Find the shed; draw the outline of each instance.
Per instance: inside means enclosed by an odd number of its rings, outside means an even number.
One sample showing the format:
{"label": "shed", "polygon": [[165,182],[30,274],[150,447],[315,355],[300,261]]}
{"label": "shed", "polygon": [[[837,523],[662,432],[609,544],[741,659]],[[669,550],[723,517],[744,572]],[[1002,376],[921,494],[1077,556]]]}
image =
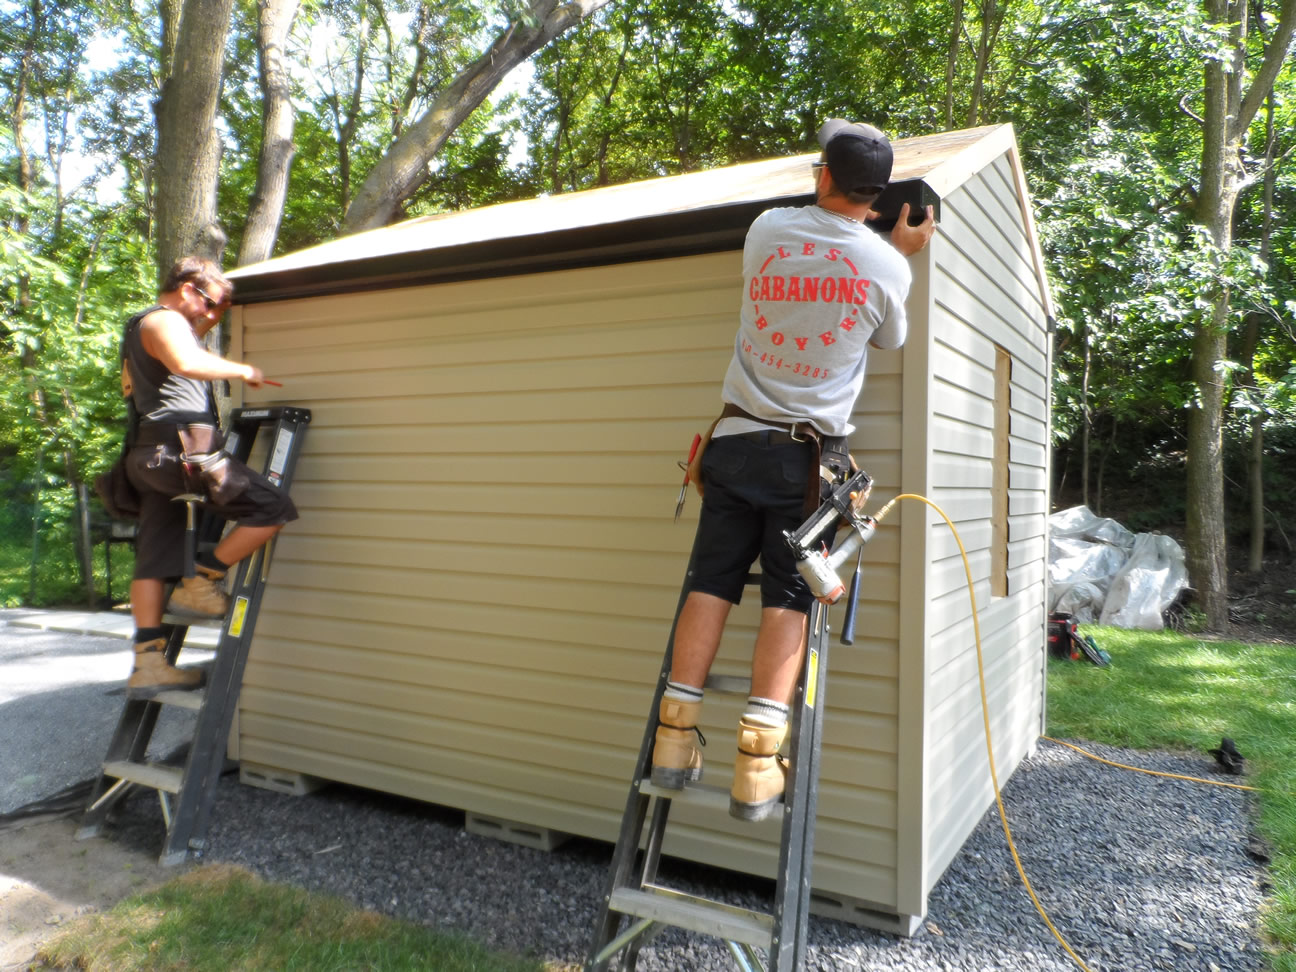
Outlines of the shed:
{"label": "shed", "polygon": [[[764,207],[812,203],[809,155],[795,156],[410,220],[237,270],[231,354],[255,363],[284,387],[247,392],[248,404],[279,399],[311,408],[313,423],[293,489],[302,516],[281,537],[242,691],[234,747],[258,771],[341,781],[461,809],[472,817],[614,841],[694,532],[697,498],[671,523],[688,442],[717,414],[741,296],[741,250],[746,227]],[[1002,125],[896,141],[893,197],[937,202],[941,228],[929,248],[911,258],[910,337],[902,350],[871,353],[866,387],[856,406],[853,454],[876,481],[871,509],[903,491],[931,497],[957,524],[975,576],[996,766],[1005,781],[1043,730],[1051,305],[1014,132]],[[866,549],[856,645],[833,649],[814,863],[815,911],[910,934],[926,912],[928,894],[994,797],[984,744],[971,611],[958,547],[941,518],[924,504],[902,503]],[[777,865],[777,830],[679,809],[665,853],[768,877]],[[738,704],[717,698],[704,708],[710,783],[725,783]],[[733,613],[714,673],[745,675],[759,610],[752,597]]]}

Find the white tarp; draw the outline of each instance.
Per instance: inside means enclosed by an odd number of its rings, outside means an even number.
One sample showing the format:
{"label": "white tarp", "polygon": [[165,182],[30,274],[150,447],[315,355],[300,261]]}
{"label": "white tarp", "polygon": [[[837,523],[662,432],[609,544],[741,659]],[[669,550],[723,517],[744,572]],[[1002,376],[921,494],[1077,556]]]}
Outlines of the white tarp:
{"label": "white tarp", "polygon": [[1134,534],[1112,519],[1095,516],[1087,507],[1079,506],[1050,515],[1049,588],[1050,612],[1066,612],[1082,623],[1093,622],[1127,628],[1158,630],[1163,627],[1162,614],[1188,584],[1183,551],[1174,539],[1160,534]]}

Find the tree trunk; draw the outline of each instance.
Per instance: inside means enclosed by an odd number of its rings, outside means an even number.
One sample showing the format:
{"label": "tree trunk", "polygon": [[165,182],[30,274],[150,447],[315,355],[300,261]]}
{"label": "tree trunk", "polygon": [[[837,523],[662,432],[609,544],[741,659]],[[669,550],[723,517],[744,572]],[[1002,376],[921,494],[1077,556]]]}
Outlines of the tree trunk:
{"label": "tree trunk", "polygon": [[963,12],[964,0],[953,0],[951,19],[950,38],[948,48],[945,81],[945,129],[951,131],[954,127],[954,88],[956,76],[957,62],[963,27]]}
{"label": "tree trunk", "polygon": [[489,95],[509,71],[564,31],[607,4],[610,0],[532,0],[531,11],[536,26],[514,22],[496,39],[489,50],[460,73],[436,98],[427,112],[396,140],[366,178],[348,208],[342,231],[350,233],[387,225],[399,217],[401,205],[428,179],[428,166],[455,128]]}
{"label": "tree trunk", "polygon": [[160,33],[159,70],[158,76],[165,80],[171,76],[178,39],[179,28],[184,0],[159,0]]}
{"label": "tree trunk", "polygon": [[[1249,545],[1247,571],[1255,575],[1262,571],[1265,540],[1264,486],[1263,482],[1264,456],[1263,448],[1265,413],[1254,371],[1255,353],[1259,344],[1264,315],[1258,312],[1247,314],[1243,353],[1240,357],[1244,373],[1243,380],[1256,398],[1250,421],[1251,440],[1248,461]],[[1272,253],[1273,209],[1276,174],[1275,160],[1276,148],[1274,117],[1274,93],[1271,87],[1266,99],[1266,129],[1265,170],[1259,257],[1269,267]]]}
{"label": "tree trunk", "polygon": [[157,159],[158,258],[160,278],[181,255],[194,254],[220,261],[226,239],[217,217],[217,185],[221,144],[215,124],[220,93],[225,41],[229,30],[233,0],[185,0],[177,33],[176,50],[171,72],[164,82],[157,106],[158,134]]}
{"label": "tree trunk", "polygon": [[260,86],[263,96],[262,140],[255,189],[250,203],[248,217],[237,260],[240,266],[268,259],[273,251],[282,218],[294,150],[293,133],[295,118],[291,98],[291,85],[286,63],[284,48],[299,6],[299,0],[261,0],[259,5],[258,44],[260,67]]}
{"label": "tree trunk", "polygon": [[[603,117],[609,117],[615,94],[624,70],[633,38],[633,22],[628,16],[624,22],[622,46],[615,72],[602,99]],[[605,186],[609,184],[609,175],[607,167],[607,157],[613,132],[605,130],[601,136],[596,153],[597,172],[596,185]]]}
{"label": "tree trunk", "polygon": [[[971,96],[966,123],[969,128],[978,124],[986,74],[996,35],[1005,11],[998,7],[998,0],[981,0],[981,28],[975,55],[975,65]],[[1005,5],[1011,0],[1004,0]]]}
{"label": "tree trunk", "polygon": [[1091,372],[1091,345],[1087,324],[1082,332],[1083,350],[1083,364],[1081,394],[1082,416],[1081,465],[1080,479],[1082,504],[1086,506],[1090,506],[1090,496],[1089,481],[1092,423],[1092,413],[1089,403],[1089,388]]}
{"label": "tree trunk", "polygon": [[[1201,178],[1196,216],[1217,249],[1225,253],[1231,248],[1233,213],[1237,196],[1245,178],[1238,155],[1249,126],[1281,66],[1296,27],[1296,0],[1283,0],[1280,18],[1250,89],[1243,95],[1248,25],[1248,0],[1207,0],[1206,7],[1209,24],[1229,30],[1229,57],[1206,61]],[[1228,630],[1226,540],[1223,495],[1222,435],[1226,385],[1218,366],[1224,358],[1231,311],[1229,288],[1219,285],[1210,314],[1197,322],[1192,343],[1192,377],[1198,389],[1198,402],[1188,413],[1186,558],[1191,580],[1205,613],[1209,630],[1222,633]]]}

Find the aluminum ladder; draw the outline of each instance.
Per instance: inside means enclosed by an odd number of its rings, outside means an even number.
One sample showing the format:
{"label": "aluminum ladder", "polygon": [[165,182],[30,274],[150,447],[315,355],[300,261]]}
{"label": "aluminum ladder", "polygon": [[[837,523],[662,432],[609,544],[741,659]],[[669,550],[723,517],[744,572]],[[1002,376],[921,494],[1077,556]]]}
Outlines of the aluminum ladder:
{"label": "aluminum ladder", "polygon": [[[664,927],[675,927],[724,939],[739,969],[791,972],[802,967],[806,950],[815,818],[829,644],[827,607],[815,601],[810,614],[807,650],[791,705],[789,737],[782,751],[791,759],[784,802],[773,913],[754,911],[672,889],[657,883],[658,866],[672,803],[695,804],[722,814],[728,814],[729,789],[703,783],[688,783],[681,791],[661,789],[651,783],[651,757],[660,704],[671,670],[676,625],[687,594],[687,578],[680,598],[637,759],[586,972],[605,972],[618,954],[625,972],[635,969],[641,945]],[[712,675],[706,680],[706,691],[749,696],[750,678]],[[853,630],[853,593],[844,632]],[[759,582],[757,575],[748,575],[748,586]],[[768,965],[763,964],[758,949],[766,953]],[[650,823],[647,814],[650,802],[654,805]],[[695,546],[687,573],[692,574]]]}
{"label": "aluminum ladder", "polygon": [[[76,836],[80,840],[98,835],[116,804],[136,786],[157,790],[167,832],[159,862],[166,867],[184,862],[190,851],[203,849],[218,780],[225,767],[226,747],[276,540],[272,539],[237,565],[228,613],[222,621],[206,621],[166,614],[162,620],[167,630],[166,660],[174,664],[191,626],[221,626],[216,655],[204,687],[189,691],[165,691],[148,700],[127,700],[107,750],[101,773]],[[282,490],[289,491],[311,413],[308,409],[292,406],[233,409],[229,423],[226,451],[247,463],[259,436],[269,433],[262,474]],[[197,717],[183,765],[147,761],[147,750],[163,705],[196,710]],[[193,503],[189,503],[189,529],[185,538],[190,572],[196,547],[215,546],[225,525],[223,518],[204,510],[195,526]]]}

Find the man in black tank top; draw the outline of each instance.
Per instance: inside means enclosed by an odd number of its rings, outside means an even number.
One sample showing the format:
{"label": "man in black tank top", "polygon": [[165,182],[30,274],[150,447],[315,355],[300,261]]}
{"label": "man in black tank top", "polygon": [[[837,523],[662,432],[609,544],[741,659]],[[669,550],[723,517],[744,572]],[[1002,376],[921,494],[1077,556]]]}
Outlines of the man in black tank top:
{"label": "man in black tank top", "polygon": [[[195,491],[208,496],[203,505],[238,523],[212,551],[199,552],[195,577],[180,579],[168,603],[172,613],[223,618],[229,604],[223,583],[227,569],[262,545],[298,515],[289,497],[258,473],[224,453],[210,381],[238,379],[259,388],[264,376],[256,366],[228,360],[206,350],[200,342],[221,318],[232,297],[233,285],[210,260],[190,256],[179,260],[168,274],[156,304],[129,319],[122,343],[123,387],[141,421],[126,460],[127,475],[141,497],[135,568],[131,587],[135,664],[127,686],[130,698],[151,698],[165,689],[193,689],[202,684],[199,671],[176,669],[165,662],[163,617],[166,583],[183,575],[185,508],[172,497]],[[200,480],[193,473],[199,466],[210,472]]]}

